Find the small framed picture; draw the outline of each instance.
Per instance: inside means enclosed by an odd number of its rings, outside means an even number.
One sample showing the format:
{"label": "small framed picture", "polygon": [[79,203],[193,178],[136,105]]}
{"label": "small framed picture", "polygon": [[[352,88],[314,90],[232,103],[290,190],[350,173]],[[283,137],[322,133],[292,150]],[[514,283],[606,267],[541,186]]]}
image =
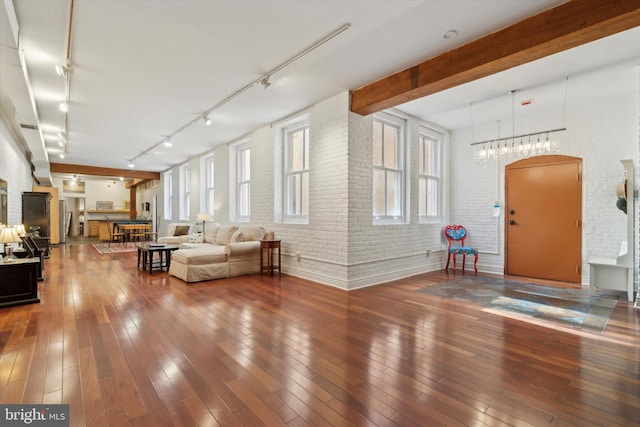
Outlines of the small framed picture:
{"label": "small framed picture", "polygon": [[128,200],[123,200],[122,205],[122,210],[126,210],[129,211],[130,209],[130,201]]}
{"label": "small framed picture", "polygon": [[113,210],[114,204],[114,202],[112,201],[96,201],[96,210]]}

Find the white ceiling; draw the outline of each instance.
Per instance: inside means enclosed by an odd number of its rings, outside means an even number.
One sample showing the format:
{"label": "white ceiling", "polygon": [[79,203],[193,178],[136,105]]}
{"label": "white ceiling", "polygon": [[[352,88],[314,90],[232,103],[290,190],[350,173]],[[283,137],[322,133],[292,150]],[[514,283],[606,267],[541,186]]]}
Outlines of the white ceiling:
{"label": "white ceiling", "polygon": [[[538,0],[363,1],[261,0],[242,1],[168,0],[163,1],[75,0],[71,40],[70,109],[67,115],[68,142],[65,159],[60,159],[57,132],[64,129],[65,116],[57,107],[65,97],[65,79],[55,74],[55,65],[65,64],[71,0],[13,0],[0,5],[0,92],[5,118],[16,119],[12,126],[27,125],[42,130],[18,129],[32,152],[38,175],[46,174],[49,162],[125,169],[134,157],[137,170],[162,171],[219,145],[237,140],[260,126],[279,120],[338,93],[357,88],[560,4],[564,1]],[[475,124],[511,117],[510,89],[522,89],[517,96],[535,100],[529,108],[550,108],[551,103],[562,103],[565,76],[581,76],[612,67],[632,67],[640,62],[640,32],[638,28],[398,107],[402,110],[452,130],[469,126],[469,104],[473,102]],[[346,23],[350,28],[270,77],[270,88],[251,84]],[[247,90],[211,113],[212,125],[206,126],[197,118],[245,86]],[[587,95],[617,84],[601,71],[602,79],[588,81]],[[33,109],[18,52],[23,52],[38,116]],[[454,28],[459,36],[445,41],[441,35]],[[160,144],[166,135],[174,135],[171,149]]]}

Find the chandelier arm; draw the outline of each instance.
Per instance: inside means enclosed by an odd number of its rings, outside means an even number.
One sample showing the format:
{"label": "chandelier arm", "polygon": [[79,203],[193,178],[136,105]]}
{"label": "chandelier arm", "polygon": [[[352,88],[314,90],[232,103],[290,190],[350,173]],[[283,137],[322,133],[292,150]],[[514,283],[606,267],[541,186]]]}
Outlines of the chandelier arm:
{"label": "chandelier arm", "polygon": [[564,131],[568,128],[564,127],[566,128],[561,128],[531,133],[511,136],[507,137],[499,138],[495,138],[478,142],[474,142],[470,144],[472,146],[485,144],[493,142],[499,142],[514,139],[533,136],[552,133],[557,132]]}

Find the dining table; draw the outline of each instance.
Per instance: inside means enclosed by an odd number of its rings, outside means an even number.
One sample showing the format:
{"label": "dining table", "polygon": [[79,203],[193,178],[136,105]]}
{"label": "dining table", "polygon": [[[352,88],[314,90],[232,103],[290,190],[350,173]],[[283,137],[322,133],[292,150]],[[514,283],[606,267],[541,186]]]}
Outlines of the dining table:
{"label": "dining table", "polygon": [[152,226],[147,223],[119,223],[115,222],[114,225],[116,229],[124,233],[124,238],[125,244],[135,241],[146,241]]}

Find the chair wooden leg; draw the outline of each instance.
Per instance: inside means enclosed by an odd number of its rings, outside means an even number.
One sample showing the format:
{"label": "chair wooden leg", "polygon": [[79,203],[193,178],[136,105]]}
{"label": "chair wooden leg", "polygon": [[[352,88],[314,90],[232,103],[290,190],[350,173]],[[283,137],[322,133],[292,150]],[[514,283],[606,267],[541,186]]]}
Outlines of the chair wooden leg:
{"label": "chair wooden leg", "polygon": [[463,275],[465,271],[466,255],[467,254],[463,254],[463,258],[462,269]]}
{"label": "chair wooden leg", "polygon": [[453,257],[453,269],[455,275],[456,272],[456,255],[454,252]]}
{"label": "chair wooden leg", "polygon": [[445,270],[448,271],[450,263],[451,253],[448,253],[448,254]]}
{"label": "chair wooden leg", "polygon": [[478,254],[476,252],[475,257],[474,266],[476,276],[478,274],[477,265],[478,258]]}

